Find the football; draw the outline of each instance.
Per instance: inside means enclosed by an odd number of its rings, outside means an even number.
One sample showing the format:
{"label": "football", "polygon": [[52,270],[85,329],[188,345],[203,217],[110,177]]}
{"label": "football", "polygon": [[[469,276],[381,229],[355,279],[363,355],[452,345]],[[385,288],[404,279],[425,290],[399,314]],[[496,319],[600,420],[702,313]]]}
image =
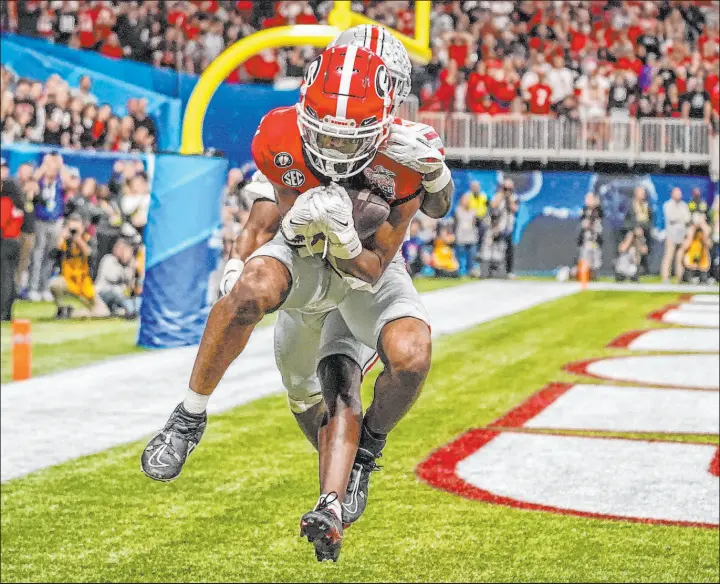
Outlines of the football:
{"label": "football", "polygon": [[361,240],[366,239],[374,234],[387,219],[390,212],[390,206],[384,198],[376,194],[372,190],[366,189],[358,191],[348,189],[348,193],[353,203],[353,218],[356,230]]}

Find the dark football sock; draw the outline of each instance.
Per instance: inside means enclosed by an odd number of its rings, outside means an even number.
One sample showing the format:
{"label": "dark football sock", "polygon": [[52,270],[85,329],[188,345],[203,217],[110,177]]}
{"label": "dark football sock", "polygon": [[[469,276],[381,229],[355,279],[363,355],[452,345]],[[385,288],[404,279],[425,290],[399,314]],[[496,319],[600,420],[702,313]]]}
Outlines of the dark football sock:
{"label": "dark football sock", "polygon": [[359,447],[370,451],[376,456],[378,456],[384,447],[387,439],[387,434],[383,434],[375,432],[369,429],[365,422],[363,422]]}

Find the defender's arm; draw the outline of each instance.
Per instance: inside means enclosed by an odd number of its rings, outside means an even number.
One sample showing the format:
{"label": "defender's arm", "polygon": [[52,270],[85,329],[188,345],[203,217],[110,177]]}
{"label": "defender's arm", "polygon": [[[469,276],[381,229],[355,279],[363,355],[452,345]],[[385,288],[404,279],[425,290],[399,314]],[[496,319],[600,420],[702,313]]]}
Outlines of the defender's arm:
{"label": "defender's arm", "polygon": [[[439,169],[428,174],[423,177],[423,187],[425,191],[420,209],[427,215],[432,218],[437,219],[444,217],[450,208],[454,191],[454,184],[450,175],[449,169],[444,164],[443,168]],[[446,181],[446,185],[440,187],[438,191],[432,192],[433,185],[436,188]]]}

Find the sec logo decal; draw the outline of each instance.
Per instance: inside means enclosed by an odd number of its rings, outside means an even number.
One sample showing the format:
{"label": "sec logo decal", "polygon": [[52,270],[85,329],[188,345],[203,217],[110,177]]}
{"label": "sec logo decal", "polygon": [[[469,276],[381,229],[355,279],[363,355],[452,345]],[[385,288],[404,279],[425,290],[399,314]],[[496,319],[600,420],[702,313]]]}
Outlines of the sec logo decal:
{"label": "sec logo decal", "polygon": [[279,152],[274,158],[274,163],[277,167],[282,168],[287,168],[293,164],[293,158],[289,153],[285,152]]}
{"label": "sec logo decal", "polygon": [[282,179],[283,183],[291,187],[299,187],[303,185],[305,181],[305,175],[300,171],[294,169],[290,170],[283,174]]}

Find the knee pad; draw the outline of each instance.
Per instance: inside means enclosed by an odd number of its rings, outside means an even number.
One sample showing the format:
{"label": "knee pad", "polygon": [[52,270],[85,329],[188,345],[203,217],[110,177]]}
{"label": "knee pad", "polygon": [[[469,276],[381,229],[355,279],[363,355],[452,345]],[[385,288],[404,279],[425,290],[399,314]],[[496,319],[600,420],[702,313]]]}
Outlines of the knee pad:
{"label": "knee pad", "polygon": [[301,414],[308,410],[323,400],[322,392],[319,383],[316,378],[307,378],[292,376],[290,380],[283,380],[287,391],[288,404],[292,412],[296,414]]}

